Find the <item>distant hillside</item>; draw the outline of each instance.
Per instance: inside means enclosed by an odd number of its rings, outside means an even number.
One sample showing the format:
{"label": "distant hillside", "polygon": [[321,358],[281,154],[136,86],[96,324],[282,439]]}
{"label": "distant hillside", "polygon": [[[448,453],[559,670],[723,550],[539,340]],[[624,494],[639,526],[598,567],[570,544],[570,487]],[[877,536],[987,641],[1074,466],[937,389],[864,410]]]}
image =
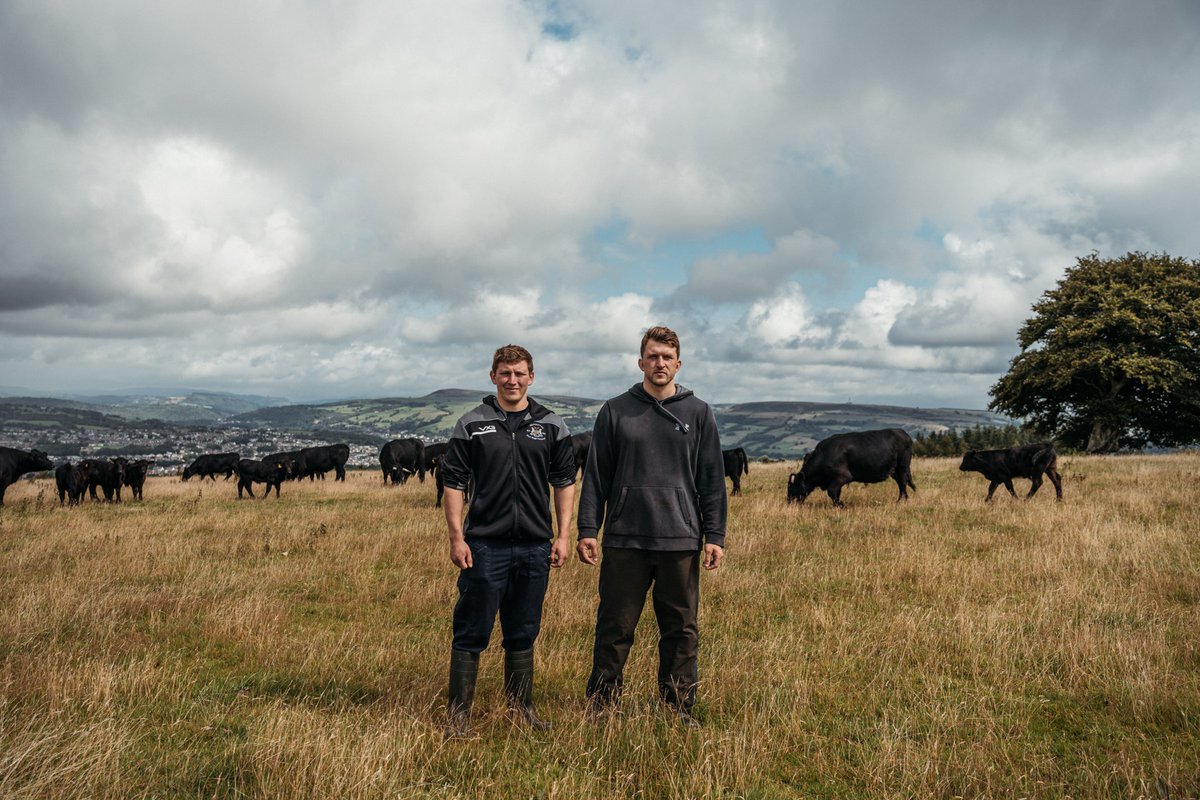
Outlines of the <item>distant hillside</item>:
{"label": "distant hillside", "polygon": [[[443,389],[418,398],[387,398],[348,400],[329,403],[256,406],[263,398],[196,392],[176,398],[126,396],[88,399],[117,401],[113,405],[47,398],[0,397],[0,437],[17,444],[27,441],[56,441],[65,452],[109,433],[125,444],[132,432],[178,435],[182,429],[238,431],[259,436],[282,434],[329,441],[339,439],[366,447],[394,438],[416,436],[431,441],[447,439],[457,418],[481,401],[484,390]],[[909,408],[892,406],[777,401],[714,405],[723,447],[743,446],[752,458],[798,459],[829,434],[898,426],[913,435],[1011,423],[1006,417],[982,410]],[[603,402],[595,399],[537,395],[538,400],[562,415],[573,432],[589,431]]]}
{"label": "distant hillside", "polygon": [[[404,436],[417,436],[430,440],[447,439],[460,416],[481,402],[486,392],[479,390],[445,389],[417,398],[383,398],[308,405],[302,404],[260,409],[235,416],[227,420],[227,424],[239,427],[296,430],[318,429],[378,435],[389,439]],[[573,431],[590,430],[602,401],[554,396],[541,396],[537,398],[561,415]]]}
{"label": "distant hillside", "polygon": [[930,433],[984,426],[1012,424],[1009,418],[988,411],[956,409],[926,409],[889,406],[776,401],[714,406],[723,447],[742,446],[752,458],[764,457],[791,459],[800,458],[822,439],[837,433],[884,428],[900,428],[915,436],[919,432]]}
{"label": "distant hillside", "polygon": [[[984,410],[928,409],[867,405],[777,401],[714,406],[724,447],[743,446],[751,457],[799,458],[825,436],[848,431],[892,427],[903,428],[913,434],[1011,423],[1006,417]],[[448,388],[419,398],[386,398],[260,409],[231,418],[227,423],[241,427],[265,427],[292,430],[318,429],[380,435],[385,437],[418,436],[431,440],[448,438],[454,423],[463,413],[479,403],[484,392]],[[573,432],[590,430],[603,401],[561,396],[540,396],[538,400],[562,415]]]}
{"label": "distant hillside", "polygon": [[260,408],[280,405],[287,402],[284,398],[224,393],[192,391],[175,395],[139,394],[81,396],[77,399],[94,406],[102,406],[110,413],[131,420],[147,420],[154,419],[181,424],[210,424],[234,415],[253,411]]}

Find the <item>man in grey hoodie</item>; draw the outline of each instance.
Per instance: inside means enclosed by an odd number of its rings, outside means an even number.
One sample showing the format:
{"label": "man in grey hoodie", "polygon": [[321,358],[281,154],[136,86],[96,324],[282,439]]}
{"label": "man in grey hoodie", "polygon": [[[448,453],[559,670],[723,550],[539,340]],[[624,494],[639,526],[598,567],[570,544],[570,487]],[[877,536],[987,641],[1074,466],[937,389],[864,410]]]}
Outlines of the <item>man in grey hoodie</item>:
{"label": "man in grey hoodie", "polygon": [[681,364],[679,338],[669,327],[652,327],[644,334],[638,363],[644,379],[621,395],[605,402],[598,415],[584,475],[578,517],[577,555],[585,565],[599,562],[598,533],[605,530],[592,670],[586,691],[594,710],[601,713],[617,705],[623,681],[623,672],[647,593],[651,591],[660,636],[658,684],[661,698],[675,709],[684,725],[695,728],[700,723],[692,716],[697,684],[699,569],[715,570],[723,559],[727,510],[721,447],[712,408],[674,381]]}

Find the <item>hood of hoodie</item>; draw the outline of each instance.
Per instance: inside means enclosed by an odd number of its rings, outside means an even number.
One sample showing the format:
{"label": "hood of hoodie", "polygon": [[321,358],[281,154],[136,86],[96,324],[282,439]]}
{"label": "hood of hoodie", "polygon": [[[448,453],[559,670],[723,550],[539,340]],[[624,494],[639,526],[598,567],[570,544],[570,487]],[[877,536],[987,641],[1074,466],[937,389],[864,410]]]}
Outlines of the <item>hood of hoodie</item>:
{"label": "hood of hoodie", "polygon": [[651,404],[657,412],[672,421],[679,432],[686,436],[690,431],[690,426],[676,417],[665,405],[676,402],[692,396],[693,392],[682,385],[676,384],[676,390],[675,394],[661,401],[648,394],[640,382],[630,388],[629,394],[637,400]]}

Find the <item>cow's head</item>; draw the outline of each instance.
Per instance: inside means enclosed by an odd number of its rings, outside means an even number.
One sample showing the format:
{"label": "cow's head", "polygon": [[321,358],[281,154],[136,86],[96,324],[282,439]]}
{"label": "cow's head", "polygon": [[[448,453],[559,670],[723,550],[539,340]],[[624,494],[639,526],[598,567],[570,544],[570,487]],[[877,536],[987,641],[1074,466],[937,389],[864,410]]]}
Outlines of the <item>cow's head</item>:
{"label": "cow's head", "polygon": [[802,504],[811,492],[813,487],[808,484],[805,479],[802,471],[790,474],[787,489],[787,501],[790,505],[794,500]]}
{"label": "cow's head", "polygon": [[35,449],[29,451],[31,471],[45,471],[54,469],[54,465],[45,452]]}
{"label": "cow's head", "polygon": [[968,450],[964,455],[960,467],[960,471],[977,471],[979,468],[979,463],[976,451],[974,450]]}

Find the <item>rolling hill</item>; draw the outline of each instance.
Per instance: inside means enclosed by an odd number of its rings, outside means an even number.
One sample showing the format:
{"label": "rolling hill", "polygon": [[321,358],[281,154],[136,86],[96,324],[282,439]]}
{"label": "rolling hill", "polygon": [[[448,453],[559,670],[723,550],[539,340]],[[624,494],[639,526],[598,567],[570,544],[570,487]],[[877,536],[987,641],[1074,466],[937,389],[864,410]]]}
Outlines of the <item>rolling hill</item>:
{"label": "rolling hill", "polygon": [[[138,396],[91,396],[88,400],[23,397],[0,397],[0,438],[17,446],[32,435],[70,431],[72,442],[140,432],[179,433],[182,429],[240,432],[284,432],[332,440],[341,438],[363,446],[412,435],[431,441],[447,439],[457,418],[480,401],[483,390],[443,389],[424,396],[345,400],[327,403],[266,405],[267,398],[199,392],[174,397]],[[743,446],[752,458],[795,459],[807,452],[816,442],[834,433],[896,426],[914,434],[1010,423],[1009,419],[989,411],[939,408],[930,409],[875,405],[774,401],[714,405],[724,447]],[[540,394],[538,400],[562,415],[573,432],[590,430],[602,400]]]}

